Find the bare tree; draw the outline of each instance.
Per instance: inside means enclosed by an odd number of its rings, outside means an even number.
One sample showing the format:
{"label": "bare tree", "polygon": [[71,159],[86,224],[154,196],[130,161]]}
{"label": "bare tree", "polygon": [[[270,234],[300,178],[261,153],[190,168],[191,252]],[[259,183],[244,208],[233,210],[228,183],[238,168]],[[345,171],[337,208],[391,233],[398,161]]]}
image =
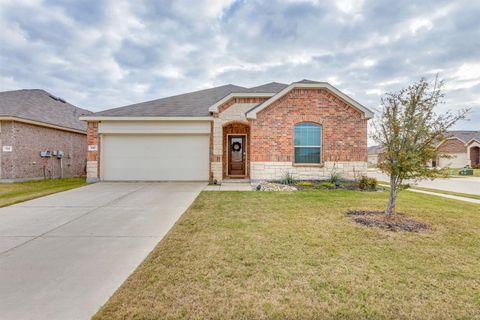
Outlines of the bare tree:
{"label": "bare tree", "polygon": [[397,194],[401,190],[403,181],[411,179],[416,180],[424,178],[433,178],[442,172],[437,168],[431,168],[426,163],[441,156],[436,148],[436,144],[444,139],[448,129],[452,127],[457,121],[465,118],[470,109],[462,109],[457,112],[447,112],[443,114],[436,114],[433,109],[443,101],[444,94],[442,92],[443,81],[438,80],[438,75],[433,81],[421,80],[398,92],[388,93],[382,98],[381,102],[383,109],[379,119],[374,123],[374,132],[372,136],[382,150],[379,159],[379,168],[390,176],[390,195],[386,212],[387,218],[395,214],[395,205]]}

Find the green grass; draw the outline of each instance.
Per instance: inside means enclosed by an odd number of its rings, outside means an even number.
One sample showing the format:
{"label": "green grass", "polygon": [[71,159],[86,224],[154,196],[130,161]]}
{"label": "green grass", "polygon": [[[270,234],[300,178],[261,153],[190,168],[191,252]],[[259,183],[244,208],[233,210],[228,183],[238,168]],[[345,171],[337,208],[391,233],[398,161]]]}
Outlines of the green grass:
{"label": "green grass", "polygon": [[17,203],[29,200],[47,195],[79,187],[80,186],[85,185],[85,178],[69,178],[65,179],[60,179],[38,180],[7,184],[0,184],[0,207],[3,207]]}
{"label": "green grass", "polygon": [[431,225],[432,231],[420,233],[394,232],[357,225],[343,215],[349,209],[384,209],[388,194],[340,190],[314,190],[289,193],[257,192],[203,192],[162,241],[94,317],[96,319],[398,319],[478,319],[480,314],[480,205],[409,192],[399,194],[398,210]]}

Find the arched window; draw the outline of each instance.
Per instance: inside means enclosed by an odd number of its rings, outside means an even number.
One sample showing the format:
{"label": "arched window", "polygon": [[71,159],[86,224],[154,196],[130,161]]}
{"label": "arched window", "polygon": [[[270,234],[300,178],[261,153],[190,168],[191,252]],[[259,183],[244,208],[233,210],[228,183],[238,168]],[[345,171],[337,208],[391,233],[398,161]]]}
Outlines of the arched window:
{"label": "arched window", "polygon": [[309,122],[303,122],[295,125],[294,128],[294,159],[295,163],[304,164],[317,164],[321,163],[321,147],[322,149],[321,141],[322,127],[317,124]]}

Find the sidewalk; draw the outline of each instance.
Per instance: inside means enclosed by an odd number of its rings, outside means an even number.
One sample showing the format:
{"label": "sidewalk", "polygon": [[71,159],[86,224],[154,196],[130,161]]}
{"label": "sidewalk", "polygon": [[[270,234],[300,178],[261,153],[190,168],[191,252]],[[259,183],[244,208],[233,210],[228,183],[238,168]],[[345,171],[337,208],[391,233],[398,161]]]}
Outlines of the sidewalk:
{"label": "sidewalk", "polygon": [[[458,196],[445,194],[438,193],[427,191],[410,188],[409,188],[405,190],[408,191],[426,194],[436,196],[452,199],[467,202],[473,203],[480,204],[480,200],[476,199]],[[378,184],[384,187],[389,187],[388,185],[384,184]]]}

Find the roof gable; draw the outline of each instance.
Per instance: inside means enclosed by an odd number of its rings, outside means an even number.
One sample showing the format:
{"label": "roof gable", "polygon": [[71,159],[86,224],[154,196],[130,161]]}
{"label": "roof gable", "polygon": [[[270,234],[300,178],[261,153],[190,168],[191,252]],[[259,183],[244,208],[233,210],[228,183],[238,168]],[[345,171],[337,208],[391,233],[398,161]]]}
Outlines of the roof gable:
{"label": "roof gable", "polygon": [[356,109],[363,113],[364,116],[367,120],[373,117],[374,113],[370,110],[345,94],[328,83],[326,82],[318,82],[305,79],[301,81],[292,83],[292,84],[286,87],[271,98],[264,102],[260,104],[246,113],[246,117],[250,119],[256,119],[257,113],[263,110],[273,103],[279,99],[284,96],[292,90],[296,88],[319,88],[326,89]]}

